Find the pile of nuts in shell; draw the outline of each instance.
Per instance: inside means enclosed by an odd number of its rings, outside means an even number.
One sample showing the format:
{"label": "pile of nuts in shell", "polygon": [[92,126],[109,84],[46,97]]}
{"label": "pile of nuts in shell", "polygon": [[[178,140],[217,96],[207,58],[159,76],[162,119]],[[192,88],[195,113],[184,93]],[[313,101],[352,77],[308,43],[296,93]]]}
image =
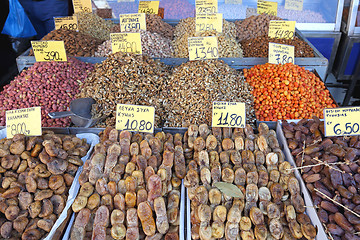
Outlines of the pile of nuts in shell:
{"label": "pile of nuts in shell", "polygon": [[188,37],[196,37],[217,36],[218,38],[219,57],[242,57],[242,51],[241,46],[236,40],[236,29],[234,23],[223,20],[223,33],[218,33],[215,31],[210,31],[199,33],[195,33],[195,18],[187,18],[181,20],[176,26],[174,34],[173,47],[174,47],[175,57],[183,58],[187,58],[189,56],[188,51]]}
{"label": "pile of nuts in shell", "polygon": [[260,36],[253,39],[249,39],[241,41],[244,57],[268,57],[269,42],[289,45],[294,46],[294,53],[295,57],[315,57],[313,50],[308,43],[302,40],[295,36],[293,39],[282,39],[270,38],[266,35],[267,36]]}
{"label": "pile of nuts in shell", "polygon": [[119,131],[108,126],[100,135],[101,143],[96,145],[92,157],[84,165],[84,169],[80,175],[79,180],[81,188],[72,206],[73,211],[78,214],[72,227],[70,239],[74,240],[91,239],[163,239],[168,240],[179,239],[180,211],[180,190],[181,180],[185,177],[186,171],[183,147],[183,138],[181,134],[172,134],[161,132],[154,134],[133,134],[127,131]]}
{"label": "pile of nuts in shell", "polygon": [[239,72],[229,66],[221,60],[207,60],[203,61],[191,61],[174,68],[172,75],[169,79],[163,86],[162,96],[164,109],[167,114],[164,125],[170,127],[187,127],[191,124],[197,124],[202,123],[211,124],[212,102],[217,101],[242,102],[246,103],[246,117],[249,124],[254,124],[255,120],[254,101],[251,93],[252,89]]}
{"label": "pile of nuts in shell", "polygon": [[80,12],[74,14],[78,19],[78,26],[79,32],[86,34],[104,41],[110,39],[110,32],[111,28],[115,25],[109,20],[107,21],[96,15],[92,13],[84,12]]}
{"label": "pile of nuts in shell", "polygon": [[184,137],[184,149],[188,149],[185,157],[190,160],[184,181],[191,203],[191,239],[233,239],[281,239],[315,239],[317,231],[306,214],[303,197],[301,196],[300,185],[290,168],[290,163],[285,160],[276,137],[275,130],[270,130],[266,124],[261,123],[258,128],[259,134],[254,133],[252,128],[249,124],[244,128],[212,128],[211,131],[207,125],[191,125]]}
{"label": "pile of nuts in shell", "polygon": [[[82,33],[66,29],[57,29],[59,30],[54,30],[50,32],[45,36],[41,39],[42,41],[55,40],[60,41],[64,41],[65,49],[68,56],[73,56],[92,57],[95,53],[98,47],[103,41],[97,38],[95,38],[86,34],[82,34]],[[33,51],[31,50],[29,55],[33,55]]]}
{"label": "pile of nuts in shell", "polygon": [[167,23],[163,21],[161,17],[157,15],[153,14],[147,14],[146,17],[146,30],[153,33],[157,33],[164,37],[169,39],[173,39],[174,33],[174,27]]}
{"label": "pile of nuts in shell", "polygon": [[93,107],[93,112],[95,117],[106,117],[106,121],[97,123],[97,127],[111,126],[115,125],[116,104],[130,104],[150,106],[155,106],[155,126],[159,126],[161,122],[161,118],[165,114],[162,110],[162,102],[159,98],[160,92],[170,73],[168,69],[169,67],[157,60],[153,60],[145,56],[119,52],[112,54],[100,64],[95,64],[95,69],[80,86],[80,93],[77,98],[91,97],[97,102]]}
{"label": "pile of nuts in shell", "polygon": [[0,211],[2,215],[0,219],[1,226],[0,231],[2,238],[23,239],[41,239],[47,235],[63,210],[66,204],[69,189],[73,181],[78,168],[83,164],[81,157],[86,156],[89,146],[84,139],[80,139],[74,136],[66,135],[59,135],[49,131],[44,131],[42,136],[28,137],[18,134],[11,139],[3,138],[0,142],[0,156],[2,157],[0,170],[1,184],[1,188]]}
{"label": "pile of nuts in shell", "polygon": [[240,42],[244,40],[257,38],[257,37],[265,35],[268,35],[268,31],[270,22],[272,20],[283,20],[280,18],[272,15],[262,14],[261,15],[249,17],[243,20],[240,20],[235,22],[237,34],[237,38]]}
{"label": "pile of nuts in shell", "polygon": [[360,230],[360,194],[359,190],[360,178],[360,167],[359,163],[360,149],[360,140],[358,136],[336,137],[325,137],[324,123],[315,117],[311,120],[302,119],[297,123],[289,123],[283,120],[282,127],[289,148],[297,166],[309,191],[320,220],[323,223],[325,230],[329,235],[329,239],[351,239],[356,240],[360,238],[357,234]]}
{"label": "pile of nuts in shell", "polygon": [[[140,32],[141,37],[141,41],[142,53],[144,56],[148,56],[152,58],[168,58],[173,57],[173,49],[171,40],[162,36],[157,33],[153,33],[148,31],[140,30],[134,30],[128,32]],[[99,45],[98,49],[95,53],[95,57],[107,57],[112,53],[111,40],[106,40],[103,44]]]}
{"label": "pile of nuts in shell", "polygon": [[8,85],[4,86],[4,90],[0,94],[0,126],[6,126],[6,110],[18,109],[41,106],[41,114],[42,120],[41,122],[43,127],[68,127],[70,123],[70,118],[65,118],[51,119],[47,113],[66,111],[71,101],[75,99],[75,95],[79,93],[79,83],[83,81],[93,69],[93,64],[86,63],[73,58],[68,58],[68,62],[37,62],[32,66],[24,70],[12,81]]}

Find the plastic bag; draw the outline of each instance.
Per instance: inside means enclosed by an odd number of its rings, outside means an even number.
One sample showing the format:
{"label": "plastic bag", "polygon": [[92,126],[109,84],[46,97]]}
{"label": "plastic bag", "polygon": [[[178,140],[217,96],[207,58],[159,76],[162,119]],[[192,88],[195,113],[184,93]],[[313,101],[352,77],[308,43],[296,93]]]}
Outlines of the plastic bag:
{"label": "plastic bag", "polygon": [[4,34],[9,35],[15,38],[24,38],[31,37],[37,35],[37,33],[30,21],[24,10],[22,6],[19,2],[18,0],[9,0],[9,14],[6,20],[5,24],[1,33]]}

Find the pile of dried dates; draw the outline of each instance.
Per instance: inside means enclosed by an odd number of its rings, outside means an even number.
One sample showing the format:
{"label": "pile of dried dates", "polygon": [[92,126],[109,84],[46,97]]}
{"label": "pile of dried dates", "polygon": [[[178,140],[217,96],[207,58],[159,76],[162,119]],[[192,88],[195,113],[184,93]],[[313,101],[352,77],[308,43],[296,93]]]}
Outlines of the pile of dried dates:
{"label": "pile of dried dates", "polygon": [[320,220],[323,224],[326,232],[335,240],[340,239],[351,239],[355,240],[360,239],[358,233],[360,230],[360,196],[359,192],[360,182],[360,168],[359,164],[360,148],[360,140],[358,136],[344,137],[325,137],[324,124],[319,119],[315,118],[311,120],[301,120],[297,123],[290,123],[283,121],[282,128],[289,147],[308,189],[310,192]]}

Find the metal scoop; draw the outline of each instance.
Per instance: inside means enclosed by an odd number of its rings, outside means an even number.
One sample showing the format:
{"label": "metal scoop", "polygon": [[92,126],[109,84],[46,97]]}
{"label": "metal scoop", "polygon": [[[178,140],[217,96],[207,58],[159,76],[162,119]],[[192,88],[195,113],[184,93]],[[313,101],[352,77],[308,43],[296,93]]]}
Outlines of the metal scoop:
{"label": "metal scoop", "polygon": [[76,126],[81,127],[88,128],[94,125],[100,119],[98,118],[92,118],[91,112],[92,106],[92,105],[96,103],[95,99],[89,98],[79,98],[72,101],[71,100],[70,107],[70,111],[48,113],[49,118],[61,118],[70,116],[71,118],[72,123]]}

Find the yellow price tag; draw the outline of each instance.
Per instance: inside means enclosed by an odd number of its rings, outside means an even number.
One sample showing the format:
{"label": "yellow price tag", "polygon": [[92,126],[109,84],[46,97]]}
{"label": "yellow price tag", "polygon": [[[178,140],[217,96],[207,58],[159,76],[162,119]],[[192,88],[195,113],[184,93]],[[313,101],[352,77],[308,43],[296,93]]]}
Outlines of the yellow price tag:
{"label": "yellow price tag", "polygon": [[42,135],[41,116],[41,107],[33,107],[29,108],[10,110],[6,111],[6,124],[7,138],[11,138],[17,134],[23,134],[27,136],[37,136]]}
{"label": "yellow price tag", "polygon": [[225,4],[242,4],[242,0],[225,0]]}
{"label": "yellow price tag", "polygon": [[286,9],[293,10],[302,11],[303,9],[303,0],[285,0],[285,4],[284,8]]}
{"label": "yellow price tag", "polygon": [[258,0],[257,5],[257,12],[258,14],[267,13],[265,14],[277,16],[277,12],[278,4],[277,2],[266,1]]}
{"label": "yellow price tag", "polygon": [[215,101],[214,103],[213,101],[212,112],[212,127],[225,127],[244,128],[246,123],[246,114],[245,103],[233,102],[221,102]]}
{"label": "yellow price tag", "polygon": [[146,31],[146,22],[145,13],[139,13],[135,14],[121,14],[119,18],[120,20],[120,28],[121,32],[127,32],[133,29],[141,29]]}
{"label": "yellow price tag", "polygon": [[56,31],[58,29],[67,29],[71,30],[78,31],[78,23],[77,16],[68,16],[66,17],[55,17],[54,19],[55,27]]}
{"label": "yellow price tag", "polygon": [[324,122],[325,130],[325,137],[338,136],[347,136],[360,135],[360,107],[343,107],[345,108],[340,108],[324,109],[324,114],[325,124]]}
{"label": "yellow price tag", "polygon": [[274,43],[269,43],[269,58],[268,62],[270,63],[277,64],[294,63],[294,46],[287,45]]}
{"label": "yellow price tag", "polygon": [[62,41],[31,41],[31,43],[35,58],[37,62],[56,61],[67,61],[66,51],[65,49],[64,42]]}
{"label": "yellow price tag", "polygon": [[138,13],[154,14],[158,14],[159,6],[159,1],[140,1],[139,4]]}
{"label": "yellow price tag", "polygon": [[196,14],[202,14],[217,13],[218,11],[218,1],[216,0],[196,0],[196,4],[195,2],[196,8]]}
{"label": "yellow price tag", "polygon": [[74,13],[83,12],[92,12],[92,4],[91,0],[72,0],[73,2]]}
{"label": "yellow price tag", "polygon": [[208,14],[196,15],[196,32],[213,31],[222,32],[223,18],[223,17],[222,13],[211,13],[213,14]]}
{"label": "yellow price tag", "polygon": [[296,21],[283,21],[271,20],[269,26],[269,31],[268,35],[270,38],[285,39],[293,39],[295,35],[295,29]]}
{"label": "yellow price tag", "polygon": [[144,106],[124,104],[117,104],[116,115],[116,129],[121,130],[135,131],[149,133],[154,133],[154,128],[155,108],[151,106]]}
{"label": "yellow price tag", "polygon": [[219,57],[218,50],[217,37],[190,37],[192,38],[188,38],[188,43],[189,59],[190,61],[195,60],[216,59]]}
{"label": "yellow price tag", "polygon": [[141,38],[140,33],[136,32],[138,33],[111,33],[110,36],[112,48],[112,53],[115,53],[120,51],[129,53],[142,54]]}

